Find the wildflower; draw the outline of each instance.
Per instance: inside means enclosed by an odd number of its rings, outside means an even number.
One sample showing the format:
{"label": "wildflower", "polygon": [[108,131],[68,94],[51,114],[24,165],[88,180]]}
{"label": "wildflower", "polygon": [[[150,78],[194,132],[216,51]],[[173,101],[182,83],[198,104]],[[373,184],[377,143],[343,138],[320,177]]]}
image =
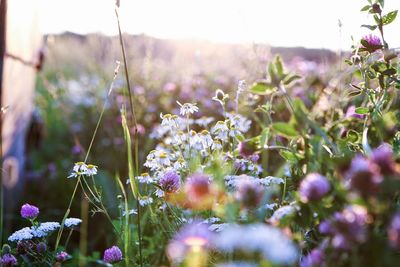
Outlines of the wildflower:
{"label": "wildflower", "polygon": [[168,171],[168,172],[164,174],[162,178],[160,180],[160,185],[162,189],[163,190],[168,193],[172,193],[177,191],[180,187],[180,178],[178,174],[176,172],[172,171]]}
{"label": "wildflower", "polygon": [[146,196],[142,196],[143,197],[140,197],[139,202],[140,206],[143,206],[141,207],[152,204],[153,202],[153,198]]}
{"label": "wildflower", "polygon": [[31,228],[31,232],[33,236],[39,238],[44,237],[53,232],[59,228],[60,228],[60,224],[57,222],[46,222],[42,223],[38,226],[32,226]]}
{"label": "wildflower", "polygon": [[36,247],[36,251],[41,254],[42,253],[43,253],[47,250],[47,246],[46,243],[42,242],[41,242],[37,244]]}
{"label": "wildflower", "polygon": [[25,240],[29,240],[33,238],[33,236],[30,228],[28,227],[27,227],[20,229],[15,232],[10,236],[9,236],[8,240],[12,242],[22,241]]}
{"label": "wildflower", "polygon": [[237,186],[236,198],[238,199],[245,208],[253,208],[257,207],[260,203],[264,194],[263,188],[261,187],[259,183],[257,183],[255,179],[249,179],[247,175],[242,175],[241,179],[238,181]]}
{"label": "wildflower", "polygon": [[349,106],[346,112],[345,117],[346,118],[351,118],[351,117],[359,119],[363,119],[365,115],[361,114],[358,114],[355,112],[356,108],[354,105],[350,105],[352,106]]}
{"label": "wildflower", "polygon": [[321,234],[326,234],[324,235],[332,234],[333,232],[333,228],[332,224],[329,220],[325,220],[321,222],[318,229]]}
{"label": "wildflower", "polygon": [[319,249],[313,249],[310,253],[301,260],[300,267],[318,267],[322,265],[324,261],[324,256],[323,252]]}
{"label": "wildflower", "polygon": [[347,186],[365,196],[366,195],[376,193],[378,189],[379,184],[383,181],[383,177],[379,174],[379,167],[361,156],[356,156],[352,161],[349,169],[345,175],[345,179],[347,183]]}
{"label": "wildflower", "polygon": [[65,221],[64,225],[69,228],[72,228],[79,225],[82,221],[81,219],[77,218],[67,218]]}
{"label": "wildflower", "polygon": [[97,174],[97,166],[90,164],[88,164],[87,167],[87,169],[85,173],[84,174],[89,176],[93,176]]}
{"label": "wildflower", "polygon": [[169,114],[165,114],[164,116],[161,112],[160,117],[162,119],[161,126],[162,126],[169,130],[173,130],[176,129],[179,124],[178,123],[178,116]]}
{"label": "wildflower", "polygon": [[229,118],[230,128],[231,126],[230,136],[233,137],[237,135],[239,133],[245,133],[249,130],[251,123],[252,122],[239,114],[234,114],[228,113],[227,116]]}
{"label": "wildflower", "polygon": [[116,263],[122,261],[122,253],[118,246],[112,246],[112,247],[105,250],[104,253],[103,259],[105,263],[106,262],[111,264]]}
{"label": "wildflower", "polygon": [[384,175],[390,175],[395,173],[396,171],[396,164],[394,160],[393,159],[393,152],[391,148],[388,144],[383,144],[377,148],[372,151],[371,158],[370,160],[378,166],[379,166],[380,172]]}
{"label": "wildflower", "polygon": [[0,259],[0,266],[8,267],[17,266],[18,264],[17,260],[12,254],[8,253],[6,254],[4,254]]}
{"label": "wildflower", "polygon": [[74,178],[85,174],[87,170],[87,165],[83,162],[77,162],[76,164],[75,162],[72,172],[67,178]]}
{"label": "wildflower", "polygon": [[180,115],[185,116],[191,114],[192,114],[199,111],[199,109],[196,105],[196,103],[186,103],[182,104],[177,101],[177,102],[180,107]]}
{"label": "wildflower", "polygon": [[203,148],[203,149],[207,149],[213,145],[213,138],[212,140],[210,133],[206,130],[202,130],[198,135]]}
{"label": "wildflower", "polygon": [[62,252],[58,252],[56,255],[56,259],[58,263],[59,262],[61,263],[67,260],[68,260],[69,256],[70,255],[66,252],[64,251],[60,251]]}
{"label": "wildflower", "polygon": [[199,173],[195,173],[197,174],[193,174],[187,178],[187,181],[185,185],[185,190],[187,195],[189,199],[191,199],[195,201],[200,200],[206,196],[210,193],[210,183],[209,178],[207,175]]}
{"label": "wildflower", "polygon": [[39,208],[35,206],[28,204],[24,204],[21,208],[20,213],[23,218],[30,219],[34,219],[38,216],[39,212]]}
{"label": "wildflower", "polygon": [[219,121],[211,128],[211,132],[214,136],[215,134],[215,138],[225,142],[229,139],[228,138],[229,129],[224,121]]}
{"label": "wildflower", "polygon": [[400,214],[398,211],[393,217],[390,223],[388,230],[388,236],[389,242],[392,247],[397,249],[400,248]]}
{"label": "wildflower", "polygon": [[150,184],[154,182],[152,177],[147,173],[142,173],[140,176],[136,177],[140,184],[141,183],[146,184]]}
{"label": "wildflower", "polygon": [[219,250],[230,253],[234,253],[236,251],[259,252],[266,259],[277,265],[289,265],[294,263],[298,257],[298,250],[290,239],[282,232],[278,229],[268,225],[263,224],[241,225],[231,224],[219,233],[214,240],[215,245]]}
{"label": "wildflower", "polygon": [[199,126],[206,127],[212,122],[214,121],[214,118],[210,117],[203,117],[201,118],[196,120],[195,123],[199,125]]}
{"label": "wildflower", "polygon": [[379,37],[375,35],[370,34],[365,36],[361,39],[362,49],[371,53],[372,53],[382,48],[382,44],[380,39]]}
{"label": "wildflower", "polygon": [[317,173],[312,173],[310,174],[309,174],[301,181],[299,191],[301,200],[306,203],[310,201],[314,201],[319,200],[322,198],[329,192],[331,188],[327,178]]}
{"label": "wildflower", "polygon": [[137,214],[137,210],[135,209],[130,209],[132,210],[128,210],[128,212],[124,211],[122,212],[122,216],[136,215]]}
{"label": "wildflower", "polygon": [[225,94],[221,89],[217,89],[215,95],[212,99],[213,100],[218,102],[223,106],[225,105],[225,101],[229,98],[229,94]]}
{"label": "wildflower", "polygon": [[293,216],[295,212],[295,207],[294,207],[290,205],[286,205],[281,207],[274,212],[270,219],[271,222],[275,224],[279,224],[282,221]]}
{"label": "wildflower", "polygon": [[205,224],[195,221],[190,224],[184,225],[169,243],[167,249],[167,254],[173,261],[177,262],[181,262],[187,254],[189,252],[199,252],[210,247],[211,242],[213,234],[208,228],[207,224]]}

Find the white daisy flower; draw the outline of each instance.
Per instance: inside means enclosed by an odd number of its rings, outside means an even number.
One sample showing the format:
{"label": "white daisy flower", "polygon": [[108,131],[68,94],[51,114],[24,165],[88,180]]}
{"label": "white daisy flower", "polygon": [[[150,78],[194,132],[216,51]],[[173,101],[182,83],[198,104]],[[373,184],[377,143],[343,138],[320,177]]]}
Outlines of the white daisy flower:
{"label": "white daisy flower", "polygon": [[196,105],[196,103],[187,103],[181,104],[181,103],[177,101],[177,102],[180,107],[180,115],[185,116],[189,114],[192,114],[199,111],[199,109]]}

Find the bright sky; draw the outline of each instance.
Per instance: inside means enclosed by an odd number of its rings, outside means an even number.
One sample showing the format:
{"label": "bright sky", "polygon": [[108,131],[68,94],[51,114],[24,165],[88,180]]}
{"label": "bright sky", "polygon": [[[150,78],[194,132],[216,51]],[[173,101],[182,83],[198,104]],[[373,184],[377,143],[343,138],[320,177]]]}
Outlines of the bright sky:
{"label": "bright sky", "polygon": [[[360,27],[361,24],[369,24],[374,18],[358,11],[368,2],[364,0],[140,0],[121,0],[120,14],[122,22],[123,31],[136,34],[141,33],[162,38],[207,40],[215,42],[263,42],[279,46],[301,46],[319,48],[342,49],[348,49],[352,43],[351,34],[357,39],[369,31]],[[41,27],[45,33],[56,33],[66,31],[71,31],[79,33],[98,32],[112,35],[117,33],[114,9],[115,0],[40,0],[42,5],[41,12]],[[391,47],[400,47],[400,13],[399,18],[392,24],[387,27],[386,39]],[[385,7],[386,13],[395,9],[400,9],[400,0],[386,0]],[[339,18],[343,24],[341,33],[338,24]]]}

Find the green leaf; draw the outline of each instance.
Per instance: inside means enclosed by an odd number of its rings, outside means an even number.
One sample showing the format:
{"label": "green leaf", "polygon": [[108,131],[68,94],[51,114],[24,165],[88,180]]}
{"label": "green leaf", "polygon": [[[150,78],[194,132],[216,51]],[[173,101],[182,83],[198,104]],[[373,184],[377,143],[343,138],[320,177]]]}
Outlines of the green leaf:
{"label": "green leaf", "polygon": [[299,135],[299,134],[295,128],[290,124],[282,122],[272,123],[272,129],[279,133],[280,134],[286,137],[295,137]]}
{"label": "green leaf", "polygon": [[360,115],[367,114],[369,113],[369,109],[365,107],[359,107],[355,109],[355,113],[360,114]]}
{"label": "green leaf", "polygon": [[382,72],[383,75],[388,75],[386,76],[395,75],[397,73],[396,69],[392,68],[389,68]]}
{"label": "green leaf", "polygon": [[360,12],[367,11],[372,7],[369,5],[364,6],[360,11],[362,11]]}
{"label": "green leaf", "polygon": [[301,76],[294,74],[292,75],[290,75],[286,76],[286,77],[283,82],[284,82],[285,85],[287,85],[294,81],[302,78]]}
{"label": "green leaf", "polygon": [[256,82],[249,88],[250,92],[255,94],[264,95],[270,93],[274,90],[274,86],[272,86],[272,84],[265,82]]}
{"label": "green leaf", "polygon": [[268,66],[268,75],[270,76],[271,82],[272,84],[276,86],[278,85],[280,81],[279,80],[276,72],[275,65],[271,63],[269,63]]}
{"label": "green leaf", "polygon": [[396,10],[394,11],[392,11],[382,17],[382,23],[383,25],[387,25],[393,22],[395,19],[397,15],[398,11]]}
{"label": "green leaf", "polygon": [[363,27],[364,27],[369,29],[373,31],[374,30],[378,27],[375,25],[367,25],[363,24],[363,25],[360,26]]}
{"label": "green leaf", "polygon": [[262,132],[260,136],[260,147],[263,148],[267,142],[268,142],[270,129],[269,128],[265,128]]}
{"label": "green leaf", "polygon": [[380,25],[381,23],[381,21],[379,17],[375,14],[373,17],[376,23],[376,24]]}
{"label": "green leaf", "polygon": [[353,91],[348,93],[348,97],[353,97],[357,96],[361,94],[361,91],[357,90]]}
{"label": "green leaf", "polygon": [[275,68],[278,75],[279,76],[283,76],[284,74],[284,72],[282,60],[280,56],[278,54],[275,58]]}
{"label": "green leaf", "polygon": [[288,161],[295,163],[300,159],[304,158],[301,154],[297,153],[294,153],[290,151],[284,150],[280,150],[279,154],[285,159]]}

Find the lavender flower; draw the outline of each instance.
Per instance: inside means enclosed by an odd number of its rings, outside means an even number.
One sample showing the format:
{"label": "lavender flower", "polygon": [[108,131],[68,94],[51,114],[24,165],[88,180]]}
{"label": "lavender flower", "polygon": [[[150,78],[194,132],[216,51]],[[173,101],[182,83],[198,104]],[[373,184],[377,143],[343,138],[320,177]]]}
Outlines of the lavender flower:
{"label": "lavender flower", "polygon": [[319,249],[313,249],[308,255],[303,258],[300,264],[300,267],[318,267],[322,265],[323,264],[324,256],[323,252]]}
{"label": "lavender flower", "polygon": [[120,249],[116,246],[112,246],[112,247],[105,250],[104,253],[103,260],[108,263],[112,263],[110,264],[116,263],[122,260],[122,253]]}
{"label": "lavender flower", "polygon": [[24,204],[21,208],[21,209],[20,213],[23,218],[30,219],[34,219],[38,216],[39,212],[39,208],[35,206],[28,204]]}
{"label": "lavender flower", "polygon": [[18,264],[17,260],[12,254],[6,253],[8,254],[4,254],[0,259],[0,266],[7,267],[17,266]]}
{"label": "lavender flower", "polygon": [[372,163],[365,158],[359,155],[354,158],[351,163],[350,168],[345,175],[345,179],[347,183],[347,186],[356,191],[358,191],[361,195],[365,196],[369,194],[373,194],[377,192],[380,184],[383,180],[383,179],[379,172],[379,167],[375,164]]}
{"label": "lavender flower", "polygon": [[180,178],[178,174],[176,172],[172,171],[168,171],[168,172],[164,174],[162,178],[160,180],[160,185],[163,191],[170,193],[176,192],[180,187]]}
{"label": "lavender flower", "polygon": [[60,251],[62,252],[58,252],[56,255],[56,259],[58,263],[59,262],[61,263],[67,260],[68,260],[69,256],[70,255],[66,252],[64,251]]}
{"label": "lavender flower", "polygon": [[400,211],[393,216],[388,229],[388,237],[390,244],[393,248],[400,248]]}
{"label": "lavender flower", "polygon": [[301,200],[306,203],[310,201],[314,201],[319,200],[322,198],[330,191],[331,187],[326,177],[325,177],[320,174],[316,173],[313,173],[309,174],[301,181],[299,191]]}
{"label": "lavender flower", "polygon": [[184,225],[169,243],[167,249],[167,254],[173,261],[177,262],[181,262],[185,257],[187,253],[191,251],[195,252],[199,252],[210,247],[210,243],[213,237],[213,233],[208,229],[208,225],[201,222],[195,221],[190,224]]}
{"label": "lavender flower", "polygon": [[388,144],[387,145],[386,143],[373,150],[372,154],[371,155],[371,161],[377,165],[378,167],[379,165],[380,172],[384,175],[390,175],[395,173],[396,172],[395,168],[396,168],[395,164],[396,164],[393,159],[393,152],[391,148]]}
{"label": "lavender flower", "polygon": [[257,207],[260,203],[264,194],[264,192],[263,188],[257,180],[248,178],[247,176],[243,175],[239,181],[237,183],[237,188],[236,197],[242,204],[245,208],[253,208]]}

